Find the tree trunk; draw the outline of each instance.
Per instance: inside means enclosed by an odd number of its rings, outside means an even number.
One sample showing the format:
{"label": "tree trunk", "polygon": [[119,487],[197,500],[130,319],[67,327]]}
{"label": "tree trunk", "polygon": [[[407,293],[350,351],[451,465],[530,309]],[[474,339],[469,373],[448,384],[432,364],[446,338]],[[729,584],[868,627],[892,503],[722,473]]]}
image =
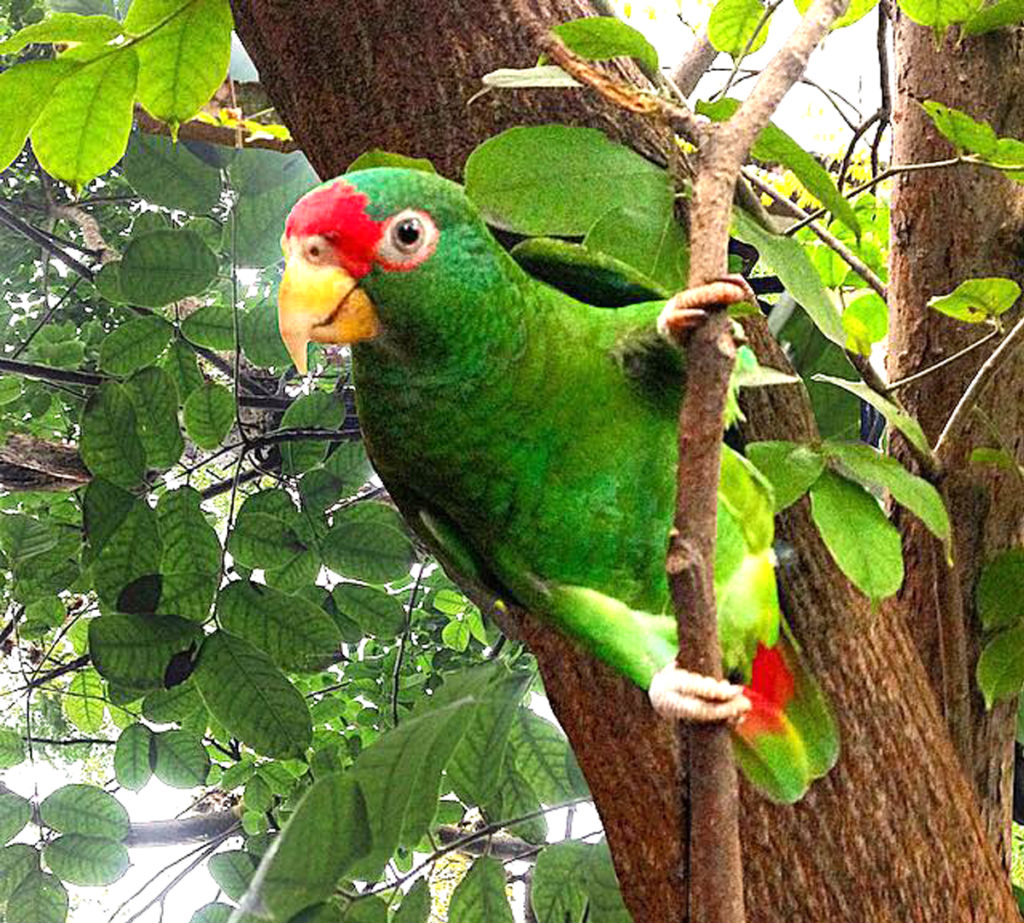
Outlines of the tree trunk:
{"label": "tree trunk", "polygon": [[[908,576],[898,598],[886,611],[905,618],[949,720],[957,746],[980,801],[985,830],[1009,869],[1011,799],[1016,703],[1005,703],[987,714],[974,677],[981,638],[973,601],[979,566],[996,551],[1022,542],[1024,494],[1017,474],[968,463],[974,446],[998,446],[1000,441],[1018,452],[1024,421],[1024,364],[1020,355],[1011,360],[981,403],[998,435],[978,415],[943,456],[949,471],[943,485],[954,528],[955,569],[948,569],[941,549],[917,520],[901,519]],[[1024,277],[1021,244],[1024,190],[998,172],[979,167],[963,167],[903,175],[895,182],[892,203],[889,378],[894,381],[927,367],[979,338],[985,331],[945,317],[926,307],[930,297],[947,293],[967,278],[990,276]],[[950,36],[939,51],[932,33],[900,16],[896,24],[896,89],[894,115],[894,164],[947,159],[956,152],[935,128],[920,103],[931,98],[990,123],[1001,136],[1024,137],[1024,100],[1018,90],[1024,80],[1021,38],[1005,31],[959,43]],[[900,391],[900,396],[933,443],[967,385],[991,350],[986,347]]]}
{"label": "tree trunk", "polygon": [[[843,748],[839,766],[795,807],[775,806],[745,789],[741,824],[748,919],[768,923],[797,920],[902,921],[1012,920],[1017,913],[1004,871],[987,841],[975,800],[959,765],[922,664],[903,620],[875,614],[837,571],[811,524],[804,500],[780,524],[781,535],[795,548],[796,562],[780,573],[785,612],[840,721]],[[514,123],[556,120],[598,126],[649,154],[660,138],[650,126],[610,110],[581,90],[492,95],[465,108],[482,74],[496,67],[530,64],[537,56],[505,0],[477,0],[448,4],[419,0],[397,5],[368,0],[340,4],[311,0],[298,11],[278,0],[233,0],[237,27],[279,112],[322,176],[337,173],[360,152],[372,145],[430,157],[443,173],[458,178],[465,155],[486,135]],[[654,716],[641,692],[530,617],[520,614],[521,632],[536,655],[555,711],[572,742],[607,831],[626,903],[638,923],[659,923],[682,917],[679,835],[683,810],[674,730]],[[812,439],[816,433],[806,394],[801,385],[755,390],[747,404],[749,438]],[[553,22],[585,13],[584,0],[536,0],[534,14]],[[786,361],[759,322],[747,325],[751,340],[767,363],[783,369]]]}

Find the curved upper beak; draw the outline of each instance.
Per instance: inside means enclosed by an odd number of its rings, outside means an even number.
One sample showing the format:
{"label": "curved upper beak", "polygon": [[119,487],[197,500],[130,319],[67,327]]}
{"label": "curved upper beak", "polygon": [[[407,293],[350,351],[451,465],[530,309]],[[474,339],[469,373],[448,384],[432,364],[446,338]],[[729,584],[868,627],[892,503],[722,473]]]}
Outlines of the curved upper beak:
{"label": "curved upper beak", "polygon": [[349,344],[374,337],[380,328],[374,304],[348,272],[339,266],[314,264],[305,258],[299,249],[291,247],[284,239],[282,243],[286,259],[286,268],[280,286],[278,300],[278,318],[281,337],[298,371],[304,375],[307,370],[307,343],[312,342],[335,344]]}

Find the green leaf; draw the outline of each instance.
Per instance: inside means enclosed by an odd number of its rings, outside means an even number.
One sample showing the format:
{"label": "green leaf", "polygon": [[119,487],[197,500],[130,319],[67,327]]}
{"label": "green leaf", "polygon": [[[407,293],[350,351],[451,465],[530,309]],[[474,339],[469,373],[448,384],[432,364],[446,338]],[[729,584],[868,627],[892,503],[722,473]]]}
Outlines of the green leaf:
{"label": "green leaf", "polygon": [[261,567],[266,569],[285,567],[306,550],[291,528],[278,517],[265,513],[248,511],[244,505],[237,518],[228,540],[228,550],[237,561],[247,568]]}
{"label": "green leaf", "polygon": [[69,721],[85,734],[94,734],[99,731],[103,724],[105,708],[104,690],[102,681],[96,670],[88,668],[75,674],[62,701],[65,713]]}
{"label": "green leaf", "polygon": [[391,507],[379,502],[362,502],[335,513],[331,530],[321,543],[324,563],[337,573],[370,583],[381,584],[407,576],[415,560],[415,552],[398,515]]}
{"label": "green leaf", "polygon": [[939,32],[951,25],[967,22],[982,8],[985,0],[900,0],[900,9],[913,21],[921,25],[932,27]]}
{"label": "green leaf", "polygon": [[168,689],[158,689],[145,696],[142,706],[143,716],[149,721],[160,724],[181,723],[201,711],[205,711],[205,706],[193,682],[191,678]]}
{"label": "green leaf", "polygon": [[777,275],[785,288],[801,306],[824,336],[844,349],[847,337],[838,311],[822,285],[821,279],[802,245],[794,239],[770,233],[764,229],[742,210],[733,209],[732,233],[738,239],[755,247],[765,268]]}
{"label": "green leaf", "polygon": [[114,767],[116,779],[121,786],[132,791],[140,791],[147,783],[152,775],[151,750],[153,735],[147,726],[135,723],[124,729],[119,736],[114,754]]}
{"label": "green leaf", "polygon": [[575,53],[589,60],[606,60],[621,56],[635,57],[648,71],[657,72],[659,65],[657,51],[640,32],[614,16],[594,16],[574,20],[555,26],[551,31],[561,39]]}
{"label": "green leaf", "polygon": [[252,777],[245,785],[243,800],[244,806],[248,811],[265,812],[272,808],[274,800],[274,796],[268,784],[262,777],[257,775]]}
{"label": "green leaf", "polygon": [[392,923],[427,923],[431,908],[431,899],[430,890],[425,878],[420,878],[403,896],[399,907],[392,919]]}
{"label": "green leaf", "polygon": [[173,334],[173,326],[161,317],[150,315],[134,318],[119,326],[106,337],[101,344],[99,361],[101,369],[112,375],[126,376],[151,363],[164,351]]}
{"label": "green leaf", "polygon": [[570,840],[548,846],[539,853],[536,860],[530,897],[537,923],[582,923],[587,903],[586,885],[591,853],[594,848],[588,844]]}
{"label": "green leaf", "polygon": [[231,392],[223,386],[211,381],[207,381],[186,399],[183,411],[186,431],[190,439],[203,449],[214,449],[219,447],[235,421],[235,405]]}
{"label": "green leaf", "polygon": [[[839,191],[829,173],[814,156],[802,148],[792,137],[770,122],[760,133],[751,150],[751,155],[760,160],[780,163],[789,169],[806,189],[859,238],[861,232],[860,225],[852,205]],[[697,111],[715,121],[723,121],[732,117],[739,108],[740,101],[724,97],[712,103],[698,103]]]}
{"label": "green leaf", "polygon": [[183,210],[194,215],[208,214],[220,202],[221,182],[218,171],[191,153],[184,145],[175,143],[163,136],[137,132],[132,136],[123,164],[126,179],[140,196],[148,202],[170,208]]}
{"label": "green leaf", "polygon": [[198,234],[191,230],[158,229],[133,236],[125,250],[119,269],[119,281],[122,295],[129,303],[152,307],[160,307],[185,297],[203,292],[217,275],[217,257]]}
{"label": "green leaf", "polygon": [[224,903],[216,902],[211,902],[200,907],[192,916],[189,923],[229,923],[232,914],[234,910],[233,906]]}
{"label": "green leaf", "polygon": [[0,843],[7,843],[23,829],[30,820],[32,812],[31,803],[26,799],[11,791],[0,792]]}
{"label": "green leaf", "polygon": [[306,473],[299,482],[304,506],[318,512],[325,510],[340,499],[355,494],[373,475],[362,441],[350,440],[338,444],[321,468],[316,468]]}
{"label": "green leaf", "polygon": [[718,493],[719,501],[735,518],[743,534],[747,548],[751,553],[756,554],[770,549],[774,536],[774,500],[770,483],[751,462],[733,450],[726,448],[721,455],[721,474]]}
{"label": "green leaf", "polygon": [[201,740],[194,734],[184,730],[172,730],[154,734],[155,756],[153,771],[157,778],[166,785],[177,788],[192,788],[205,785],[211,764],[210,758]]}
{"label": "green leaf", "polygon": [[825,467],[825,461],[821,454],[810,446],[784,441],[767,441],[748,444],[745,449],[747,456],[772,484],[776,514],[796,502],[815,482]]}
{"label": "green leaf", "polygon": [[894,403],[879,395],[862,382],[849,380],[822,374],[815,374],[812,379],[817,382],[825,382],[837,386],[867,402],[882,414],[890,426],[898,430],[925,456],[930,456],[931,450],[924,432],[917,420],[902,410]]}
{"label": "green leaf", "polygon": [[980,154],[987,159],[995,157],[998,147],[998,138],[992,126],[985,122],[979,122],[960,110],[954,109],[932,100],[926,100],[922,105],[942,134],[961,152]]}
{"label": "green leaf", "polygon": [[418,170],[430,173],[436,173],[434,166],[428,159],[411,157],[402,154],[390,152],[377,148],[373,148],[359,155],[346,169],[346,173],[353,172],[357,170],[385,167],[389,167]]}
{"label": "green leaf", "polygon": [[[237,151],[229,169],[231,186],[239,195],[235,208],[236,257],[242,266],[264,267],[281,259],[280,238],[286,217],[298,198],[318,182],[318,178],[301,152],[286,155],[260,150]],[[250,357],[259,365],[280,365],[285,368],[289,363],[277,332],[276,312],[264,307],[255,312],[272,330],[284,360],[265,363],[254,357]]]}
{"label": "green leaf", "polygon": [[48,843],[44,851],[44,859],[51,870],[65,882],[82,886],[104,886],[112,884],[123,876],[130,864],[128,851],[122,844],[111,839],[71,833],[60,837]]}
{"label": "green leaf", "polygon": [[676,217],[673,202],[668,199],[653,199],[647,202],[617,207],[602,215],[588,231],[584,243],[586,249],[606,254],[628,264],[659,284],[669,293],[684,289],[686,285],[689,260],[689,247],[685,232]]}
{"label": "green leaf", "polygon": [[137,432],[145,453],[147,467],[164,471],[178,462],[185,448],[178,421],[177,408],[178,404],[177,393],[171,377],[164,369],[155,366],[142,369],[124,383],[134,408],[137,425]]}
{"label": "green leaf", "polygon": [[49,522],[44,522],[22,514],[8,514],[0,516],[0,546],[7,556],[9,562],[16,565],[38,555],[44,554],[56,547],[58,539],[57,532]]}
{"label": "green leaf", "polygon": [[708,38],[715,49],[737,58],[746,53],[757,52],[764,44],[768,35],[768,22],[760,26],[767,10],[760,0],[718,0],[710,16],[707,27]]}
{"label": "green leaf", "polygon": [[866,356],[870,356],[873,345],[885,339],[888,333],[888,307],[885,301],[876,293],[872,291],[859,296],[847,305],[842,315],[842,324],[848,335],[847,348]]}
{"label": "green leaf", "polygon": [[105,43],[121,35],[123,31],[121,24],[111,17],[94,15],[84,15],[68,12],[59,12],[50,15],[45,19],[22,28],[12,36],[0,42],[0,54],[15,55],[29,44],[60,43]]}
{"label": "green leaf", "polygon": [[1018,694],[1024,684],[1024,625],[1001,631],[984,646],[977,665],[977,682],[983,694],[987,708],[991,709],[995,703],[1012,698]]}
{"label": "green leaf", "polygon": [[12,403],[20,398],[23,392],[22,384],[20,380],[13,376],[0,376],[0,407]]}
{"label": "green leaf", "polygon": [[182,403],[198,388],[205,382],[199,369],[195,352],[184,342],[180,340],[175,340],[159,363],[161,368],[168,373],[175,386],[178,402]]}
{"label": "green leaf", "polygon": [[93,60],[79,61],[82,56],[96,54],[95,47],[83,46],[65,53],[61,61],[81,63],[77,68],[57,84],[30,132],[33,150],[41,165],[48,173],[68,183],[77,190],[115,165],[125,151],[132,123],[133,106],[139,66],[135,50],[127,46],[114,52],[102,52]]}
{"label": "green leaf", "polygon": [[[240,313],[240,332],[242,348],[247,359],[256,366],[264,368],[288,369],[291,364],[291,360],[283,344],[279,330],[277,314],[273,304],[276,294],[276,287],[272,296],[262,303],[257,304]],[[266,261],[271,262],[280,258],[280,250],[278,246],[277,256]]]}
{"label": "green leaf", "polygon": [[901,542],[898,530],[888,521],[875,498],[860,486],[826,470],[810,489],[812,516],[826,545],[839,567],[852,583],[874,602],[892,595],[902,586],[904,573]]}
{"label": "green leaf", "polygon": [[998,0],[992,5],[980,10],[963,25],[961,31],[964,36],[976,35],[1018,25],[1024,20],[1024,0]]}
{"label": "green leaf", "polygon": [[452,894],[448,915],[449,923],[513,923],[514,918],[506,894],[507,882],[503,865],[498,859],[488,856],[482,856],[476,860],[468,873],[457,886]]}
{"label": "green leaf", "polygon": [[978,614],[986,630],[1006,628],[1018,625],[1024,615],[1024,549],[1018,547],[1006,550],[985,564],[980,573],[976,591]]}
{"label": "green leaf", "polygon": [[406,620],[405,607],[399,598],[378,588],[354,583],[344,582],[336,585],[331,594],[335,604],[339,612],[356,623],[363,634],[385,639],[395,638],[403,631]]}
{"label": "green leaf", "polygon": [[155,575],[159,572],[161,548],[156,515],[146,502],[122,491],[107,482],[97,479],[90,484],[85,495],[85,526],[88,539],[87,560],[93,564],[92,572],[95,587],[102,602],[112,609],[117,609],[121,593],[140,578]]}
{"label": "green leaf", "polygon": [[1006,312],[1015,304],[1021,293],[1021,286],[1009,278],[977,278],[967,280],[960,284],[951,294],[930,298],[929,306],[940,313],[968,323],[983,323]]}
{"label": "green leaf", "polygon": [[589,919],[595,923],[631,923],[632,918],[624,904],[608,845],[606,841],[591,847],[589,866],[585,874],[585,880],[589,906]]}
{"label": "green leaf", "polygon": [[160,570],[163,580],[159,611],[200,621],[207,617],[220,581],[221,547],[219,539],[199,507],[201,496],[193,487],[183,487],[163,494],[157,506],[158,527],[163,548]]}
{"label": "green leaf", "polygon": [[881,454],[870,446],[834,443],[825,443],[822,448],[825,453],[840,466],[842,474],[855,480],[867,487],[876,487],[886,489],[895,501],[918,517],[937,538],[946,544],[950,554],[952,538],[949,517],[941,496],[935,487],[922,478],[906,470],[896,459]]}
{"label": "green leaf", "polygon": [[[282,920],[290,919],[301,909],[331,896],[342,878],[355,862],[370,852],[371,836],[365,802],[360,788],[349,775],[329,774],[315,782],[303,797],[284,830],[264,857],[243,906],[248,911]],[[332,842],[332,849],[309,850],[310,843]]]}
{"label": "green leaf", "polygon": [[9,769],[23,762],[25,758],[25,752],[24,743],[20,734],[8,728],[0,728],[0,769]]}
{"label": "green leaf", "polygon": [[116,798],[94,785],[80,784],[70,784],[57,789],[43,800],[39,807],[40,817],[44,824],[62,833],[73,833],[119,840],[127,835],[130,826],[127,812]]}
{"label": "green leaf", "polygon": [[200,346],[217,350],[233,350],[235,345],[234,340],[234,321],[231,307],[227,305],[208,305],[200,308],[185,318],[181,326],[182,333],[190,341]]}
{"label": "green leaf", "polygon": [[60,60],[33,60],[19,63],[0,73],[0,170],[5,170],[21,151],[31,130],[59,81],[68,74],[71,68],[67,62]]}
{"label": "green leaf", "polygon": [[531,674],[510,674],[493,681],[487,692],[486,699],[475,711],[472,720],[446,767],[446,774],[460,796],[467,795],[470,803],[485,804],[494,798],[503,774],[505,754],[512,725],[517,717],[519,705],[532,679]]}
{"label": "green leaf", "polygon": [[[298,398],[288,407],[281,419],[281,429],[315,429],[334,430],[340,427],[345,417],[345,405],[338,395],[318,391]],[[329,444],[322,440],[286,443],[280,446],[284,471],[290,474],[302,473],[325,459]]]}
{"label": "green leaf", "polygon": [[79,448],[83,461],[93,474],[122,487],[134,487],[141,482],[145,473],[145,453],[136,429],[136,418],[128,390],[117,382],[107,381],[96,390],[85,404],[80,420],[81,432]]}
{"label": "green leaf", "polygon": [[208,869],[215,881],[228,897],[237,902],[243,897],[256,871],[254,860],[245,850],[229,850],[215,855],[209,860]]}
{"label": "green leaf", "polygon": [[140,63],[138,97],[143,106],[155,117],[171,124],[172,128],[193,117],[214,94],[226,77],[230,54],[232,18],[228,0],[134,0],[125,19],[125,28],[136,35],[154,30],[136,46]]}
{"label": "green leaf", "polygon": [[266,655],[244,640],[221,630],[204,638],[193,675],[195,684],[211,714],[233,735],[261,754],[278,758],[301,757],[311,741],[311,721],[306,701]]}
{"label": "green leaf", "polygon": [[39,853],[31,846],[24,844],[13,844],[0,849],[0,907],[5,904],[13,893],[28,876],[40,870]]}
{"label": "green leaf", "polygon": [[667,173],[627,148],[614,143],[597,130],[560,125],[514,127],[486,141],[472,152],[465,166],[466,192],[492,224],[530,235],[583,235],[605,213],[613,208],[670,199],[673,191]]}
{"label": "green leaf", "polygon": [[509,759],[542,801],[546,804],[558,804],[587,792],[567,740],[560,730],[552,724],[525,708],[520,708],[518,712],[509,737]]}
{"label": "green leaf", "polygon": [[471,637],[468,624],[460,619],[454,619],[447,624],[443,629],[441,638],[444,645],[449,648],[461,653],[466,651]]}
{"label": "green leaf", "polygon": [[[878,5],[878,0],[851,0],[846,12],[831,26],[832,30],[839,29],[857,22]],[[809,8],[812,0],[795,0],[796,8],[801,14],[805,14]]]}
{"label": "green leaf", "polygon": [[35,871],[28,874],[14,891],[7,902],[5,919],[22,923],[62,923],[66,919],[68,908],[68,895],[60,880],[53,875]]}
{"label": "green leaf", "polygon": [[174,655],[189,651],[201,636],[201,631],[194,623],[174,616],[118,615],[106,615],[89,621],[89,647],[95,667],[108,681],[140,691],[162,688],[167,667]]}
{"label": "green leaf", "polygon": [[493,666],[454,675],[410,717],[382,735],[359,754],[352,771],[363,792],[373,836],[373,856],[359,866],[359,871],[379,871],[398,845],[413,846],[425,835],[437,810],[442,771],[466,729],[466,724],[494,676]]}
{"label": "green leaf", "polygon": [[266,586],[246,581],[237,581],[222,588],[217,601],[218,622],[225,630],[245,639],[267,654],[283,669],[301,672],[317,672],[333,662],[341,648],[341,635],[335,623],[322,608],[299,596],[291,596]]}

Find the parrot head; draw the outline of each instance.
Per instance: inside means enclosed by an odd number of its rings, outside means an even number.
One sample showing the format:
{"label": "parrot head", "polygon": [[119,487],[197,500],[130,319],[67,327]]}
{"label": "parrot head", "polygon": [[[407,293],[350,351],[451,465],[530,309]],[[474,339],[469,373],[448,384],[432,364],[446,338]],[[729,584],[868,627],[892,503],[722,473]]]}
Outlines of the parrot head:
{"label": "parrot head", "polygon": [[496,243],[460,186],[428,172],[394,168],[379,168],[349,173],[324,183],[300,198],[288,217],[281,245],[287,262],[278,297],[280,334],[299,372],[305,373],[307,343],[352,344],[388,337],[425,344],[447,337],[461,323],[471,320],[466,313],[480,303],[479,291],[506,278],[514,265]]}

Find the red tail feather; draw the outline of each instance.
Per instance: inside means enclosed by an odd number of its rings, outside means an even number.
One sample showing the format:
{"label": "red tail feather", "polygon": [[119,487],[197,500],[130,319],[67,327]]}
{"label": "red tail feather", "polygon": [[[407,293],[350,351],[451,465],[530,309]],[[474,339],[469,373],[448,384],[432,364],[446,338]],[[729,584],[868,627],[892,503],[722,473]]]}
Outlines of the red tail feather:
{"label": "red tail feather", "polygon": [[769,648],[760,643],[753,661],[751,683],[743,689],[753,707],[741,723],[741,732],[746,736],[777,732],[782,729],[781,717],[795,693],[795,678],[786,662],[780,646]]}

